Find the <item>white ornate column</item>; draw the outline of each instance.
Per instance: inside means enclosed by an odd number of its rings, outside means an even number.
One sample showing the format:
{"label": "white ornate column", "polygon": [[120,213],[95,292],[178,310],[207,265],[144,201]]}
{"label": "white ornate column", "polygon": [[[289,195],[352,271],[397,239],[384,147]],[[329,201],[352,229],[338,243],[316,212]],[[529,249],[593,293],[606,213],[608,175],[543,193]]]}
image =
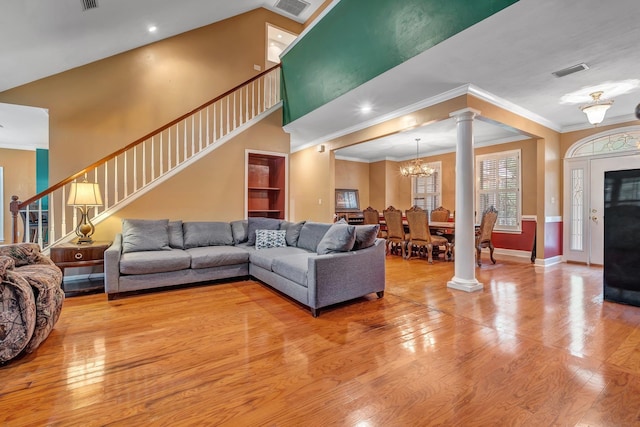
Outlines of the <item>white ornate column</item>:
{"label": "white ornate column", "polygon": [[446,287],[470,292],[482,290],[484,286],[475,278],[475,239],[474,216],[474,155],[473,122],[475,116],[479,114],[479,111],[468,108],[450,113],[450,117],[456,117],[457,125],[455,200],[455,276],[447,283]]}

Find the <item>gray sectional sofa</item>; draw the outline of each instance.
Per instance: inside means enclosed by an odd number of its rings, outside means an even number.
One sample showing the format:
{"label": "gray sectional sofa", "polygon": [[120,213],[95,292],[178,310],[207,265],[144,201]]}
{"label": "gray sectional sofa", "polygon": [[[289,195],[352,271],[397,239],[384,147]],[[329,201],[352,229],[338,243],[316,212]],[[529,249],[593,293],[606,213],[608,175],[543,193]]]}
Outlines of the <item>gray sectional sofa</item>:
{"label": "gray sectional sofa", "polygon": [[110,299],[127,292],[232,278],[253,277],[309,307],[313,316],[317,317],[321,308],[373,293],[383,297],[385,286],[385,241],[377,238],[378,225],[355,226],[344,223],[291,222],[265,218],[251,218],[232,222],[190,222],[159,220],[123,220],[123,231],[115,237],[114,242],[105,253],[105,289]]}

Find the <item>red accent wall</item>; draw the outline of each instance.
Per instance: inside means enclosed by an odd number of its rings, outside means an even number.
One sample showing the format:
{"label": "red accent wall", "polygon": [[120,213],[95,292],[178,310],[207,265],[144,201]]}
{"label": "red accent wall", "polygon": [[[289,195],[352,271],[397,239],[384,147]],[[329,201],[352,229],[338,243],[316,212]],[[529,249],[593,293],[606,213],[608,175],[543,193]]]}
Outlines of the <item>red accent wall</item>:
{"label": "red accent wall", "polygon": [[514,250],[531,251],[533,247],[533,244],[536,231],[536,221],[526,221],[522,221],[522,233],[517,234],[507,233],[502,233],[494,230],[492,238],[494,246],[497,248],[509,249]]}
{"label": "red accent wall", "polygon": [[545,237],[544,258],[548,258],[556,256],[562,255],[563,239],[563,222],[550,222],[545,224]]}

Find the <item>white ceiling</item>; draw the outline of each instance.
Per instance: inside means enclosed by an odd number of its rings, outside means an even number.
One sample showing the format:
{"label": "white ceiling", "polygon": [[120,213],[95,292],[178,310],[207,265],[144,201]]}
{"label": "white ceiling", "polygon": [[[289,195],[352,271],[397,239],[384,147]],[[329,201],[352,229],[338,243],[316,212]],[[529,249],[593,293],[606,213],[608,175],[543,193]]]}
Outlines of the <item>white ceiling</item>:
{"label": "white ceiling", "polygon": [[[590,100],[589,93],[604,87],[604,97],[616,100],[608,112],[603,125],[633,120],[635,107],[640,101],[640,71],[640,0],[619,0],[608,2],[597,0],[521,0],[515,4],[370,81],[288,125],[286,129],[292,133],[292,150],[322,142],[378,122],[385,118],[399,117],[411,111],[466,93],[471,93],[562,132],[591,127],[578,107]],[[385,157],[391,159],[415,157],[415,137],[421,137],[421,154],[431,154],[442,150],[442,141],[448,137],[450,152],[455,148],[455,124],[450,119],[448,124],[425,126],[402,137],[390,137],[338,151],[337,155],[369,161],[379,160],[385,153],[377,144],[394,148]],[[590,69],[558,79],[550,73],[583,62],[589,65]],[[483,132],[484,145],[491,136],[486,123],[475,122],[476,130]],[[359,111],[359,106],[370,104],[374,110],[366,116]],[[572,103],[562,103],[562,97],[570,93],[577,93]],[[503,130],[498,128],[494,139],[503,143]],[[632,88],[622,83],[630,80],[637,85]],[[428,151],[432,140],[434,152]]]}
{"label": "white ceiling", "polygon": [[[639,79],[640,49],[640,0],[617,0],[609,2],[598,0],[521,0],[515,4],[288,125],[292,138],[292,150],[320,142],[464,93],[471,93],[530,118],[559,131],[573,130],[590,126],[578,106],[589,101],[588,94],[605,84],[614,83],[605,89],[604,98],[612,97],[615,101],[603,124],[632,120],[634,108],[640,101],[640,89],[636,87],[628,93],[614,93],[613,89],[622,88],[618,82]],[[259,7],[274,10],[275,0],[181,0],[97,0],[99,8],[82,13],[81,0],[22,0],[5,2],[0,18],[0,92],[4,90],[183,32]],[[372,162],[381,158],[406,159],[415,155],[415,137],[421,137],[421,154],[454,150],[455,124],[450,120],[412,130],[409,134],[392,137],[385,141],[387,149],[361,143],[360,149],[341,150],[340,155]],[[478,121],[475,126],[476,143],[485,145],[523,138],[511,130]],[[591,69],[561,78],[554,77],[551,72],[582,62],[586,62]],[[311,4],[297,20],[304,21],[321,5],[322,0],[307,0]],[[561,104],[562,96],[574,92],[579,93],[573,104]],[[0,108],[0,142],[8,118]],[[366,116],[359,112],[359,107],[367,102],[374,108]],[[146,28],[152,24],[159,28],[151,35]]]}
{"label": "white ceiling", "polygon": [[[107,57],[197,28],[261,7],[268,9],[301,23],[306,21],[325,0],[306,0],[310,5],[297,17],[275,8],[276,0],[180,0],[97,0],[98,8],[83,11],[82,0],[19,0],[1,2],[0,15],[0,92]],[[0,147],[32,150],[36,148],[48,148],[48,114],[46,109],[12,105],[0,103]],[[147,28],[152,25],[157,27],[156,33],[150,33]]]}

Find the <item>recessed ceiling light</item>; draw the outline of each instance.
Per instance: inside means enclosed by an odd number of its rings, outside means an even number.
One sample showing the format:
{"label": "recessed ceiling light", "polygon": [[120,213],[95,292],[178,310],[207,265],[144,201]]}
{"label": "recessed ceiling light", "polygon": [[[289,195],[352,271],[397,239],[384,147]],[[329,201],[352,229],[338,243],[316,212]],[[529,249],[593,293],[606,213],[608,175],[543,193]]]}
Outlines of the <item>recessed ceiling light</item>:
{"label": "recessed ceiling light", "polygon": [[365,104],[360,107],[360,111],[362,114],[366,114],[371,112],[372,110],[372,106],[369,104]]}
{"label": "recessed ceiling light", "polygon": [[278,38],[282,38],[283,37],[282,34],[278,34],[277,37]]}
{"label": "recessed ceiling light", "polygon": [[148,32],[153,33],[155,33],[157,31],[157,27],[154,25],[152,25],[148,27]]}

